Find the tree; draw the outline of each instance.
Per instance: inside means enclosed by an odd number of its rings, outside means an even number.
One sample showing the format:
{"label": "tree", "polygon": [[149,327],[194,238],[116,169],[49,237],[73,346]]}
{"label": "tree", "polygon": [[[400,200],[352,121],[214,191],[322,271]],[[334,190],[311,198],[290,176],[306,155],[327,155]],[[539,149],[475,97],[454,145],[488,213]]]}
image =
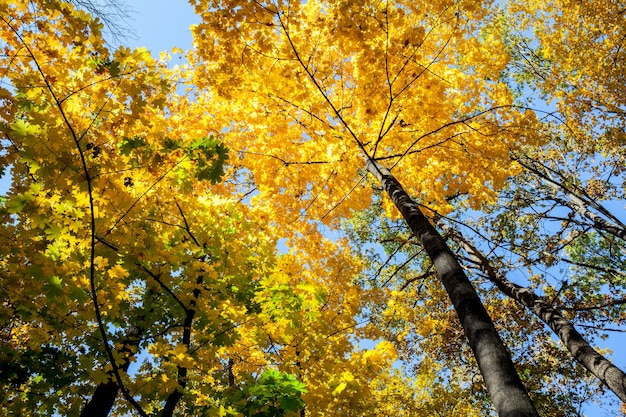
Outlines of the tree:
{"label": "tree", "polygon": [[[437,381],[449,385],[459,384],[462,390],[456,393],[456,398],[463,398],[463,403],[474,403],[480,410],[479,415],[491,414],[482,382],[468,348],[461,339],[462,335],[453,320],[451,307],[441,299],[445,296],[444,288],[431,276],[436,272],[421,246],[402,221],[388,219],[378,204],[369,209],[359,213],[346,222],[346,229],[355,248],[372,248],[377,241],[384,246],[384,251],[361,251],[365,268],[361,284],[378,289],[387,296],[370,307],[371,326],[382,331],[382,337],[394,341],[400,356],[417,379],[437,366]],[[487,301],[486,307],[505,343],[509,346],[516,366],[540,414],[555,416],[580,415],[582,404],[598,398],[598,383],[585,374],[584,369],[576,364],[569,353],[557,345],[550,330],[522,306],[493,286],[465,253],[458,250],[448,227],[460,228],[459,220],[442,218],[436,223],[441,227],[462,264],[475,283],[481,297]],[[495,265],[501,259],[491,255],[490,260]],[[513,269],[510,274],[516,277],[520,275],[520,271]],[[463,227],[469,234],[473,229]]]}
{"label": "tree", "polygon": [[409,227],[426,251],[450,298],[460,320],[494,405],[499,415],[532,415],[537,414],[516,372],[508,352],[502,343],[489,316],[475,290],[452,252],[443,239],[422,213],[419,207],[407,194],[389,171],[368,161],[368,170],[377,177],[402,214]]}
{"label": "tree", "polygon": [[[624,218],[623,213],[624,187],[624,92],[623,85],[624,61],[624,7],[617,2],[578,4],[558,1],[550,2],[539,8],[513,0],[507,5],[511,18],[500,22],[511,59],[508,70],[511,85],[536,101],[538,97],[550,104],[549,113],[544,112],[542,134],[551,139],[546,146],[530,148],[513,155],[525,171],[510,180],[497,205],[485,209],[487,216],[470,224],[482,239],[487,238],[490,252],[507,261],[504,270],[526,269],[531,277],[529,285],[538,292],[543,292],[554,308],[578,327],[587,339],[593,341],[596,336],[606,337],[612,331],[623,331]],[[612,390],[621,398],[620,389],[613,385]]]}
{"label": "tree", "polygon": [[[482,217],[456,215],[447,227],[462,228],[476,243],[470,243],[455,232],[449,232],[470,256],[469,264],[480,268],[495,285],[540,316],[563,342],[564,346],[611,390],[621,399],[623,395],[623,372],[592,349],[597,335],[606,338],[608,332],[618,331],[623,321],[623,241],[619,236],[623,233],[619,211],[615,212],[615,200],[620,200],[619,152],[599,163],[593,161],[597,154],[590,155],[573,141],[563,141],[558,150],[547,147],[532,154],[516,156],[525,171],[511,180],[510,185],[503,190],[499,203],[484,209]],[[503,274],[522,275],[527,274],[529,288],[523,288],[504,279]],[[607,382],[610,372],[615,372],[614,380]],[[484,248],[482,254],[477,245]]]}
{"label": "tree", "polygon": [[[131,409],[142,415],[178,403],[183,388],[219,387],[210,381],[223,375],[224,350],[238,338],[238,328],[249,319],[245,313],[259,308],[253,298],[274,259],[274,242],[255,212],[242,206],[218,185],[227,151],[220,142],[208,136],[214,131],[203,116],[186,111],[188,98],[171,93],[173,75],[143,50],[119,49],[111,53],[104,47],[98,22],[64,2],[6,2],[2,4],[3,74],[3,164],[11,170],[12,185],[2,202],[2,289],[3,364],[19,360],[3,379],[3,413],[24,415],[77,414],[93,394],[91,404],[105,415],[113,405],[118,389],[127,400],[115,408],[120,414]],[[152,354],[139,370],[128,372],[140,351]],[[209,399],[212,390],[205,388],[196,396]],[[188,130],[180,121],[195,124]]]}
{"label": "tree", "polygon": [[559,336],[565,346],[578,361],[601,381],[623,401],[626,399],[626,374],[594,349],[589,343],[562,314],[559,310],[552,306],[552,302],[537,295],[530,290],[513,283],[500,274],[497,269],[492,266],[488,259],[459,233],[448,229],[449,233],[454,241],[460,245],[468,254],[470,258],[503,293],[519,302],[533,312],[550,327],[555,334]]}
{"label": "tree", "polygon": [[[463,191],[474,195],[472,201],[476,206],[493,195],[484,184],[491,183],[496,189],[513,170],[507,153],[522,143],[514,125],[533,120],[531,115],[511,111],[512,100],[505,85],[494,80],[506,63],[506,56],[491,53],[501,42],[490,32],[481,43],[477,35],[489,27],[482,22],[488,11],[469,3],[398,3],[310,2],[303,4],[275,2],[194,2],[204,22],[196,27],[198,84],[205,82],[243,125],[230,133],[244,154],[242,163],[252,171],[262,196],[296,209],[286,215],[290,220],[306,214],[308,218],[321,219],[328,224],[371,202],[370,192],[355,175],[365,161],[391,161],[410,191],[448,210],[446,198]],[[447,275],[445,263],[439,263],[437,244],[424,240],[431,256],[453,300],[485,378],[496,408],[503,415],[536,415],[486,312],[459,267],[454,275]],[[470,172],[463,167],[471,164],[492,168]],[[425,181],[443,177],[438,186],[422,186]],[[408,216],[385,184],[388,193],[410,223]],[[422,215],[422,226],[437,234]],[[490,338],[476,337],[488,333]]]}

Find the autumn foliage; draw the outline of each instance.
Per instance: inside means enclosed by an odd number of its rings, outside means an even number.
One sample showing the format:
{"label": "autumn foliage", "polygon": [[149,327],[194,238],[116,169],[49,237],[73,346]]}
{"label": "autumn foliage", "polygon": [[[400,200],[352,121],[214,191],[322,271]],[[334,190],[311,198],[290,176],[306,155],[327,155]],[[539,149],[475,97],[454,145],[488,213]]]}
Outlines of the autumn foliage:
{"label": "autumn foliage", "polygon": [[605,335],[609,324],[623,328],[626,221],[604,205],[623,200],[624,146],[624,7],[617,4],[554,2],[428,1],[190,1],[202,22],[192,27],[194,46],[184,64],[173,66],[166,51],[158,59],[144,49],[113,48],[104,41],[102,22],[71,2],[42,0],[0,1],[0,101],[1,161],[8,186],[0,201],[0,400],[0,415],[321,416],[424,415],[491,416],[499,400],[486,388],[477,364],[433,256],[401,220],[400,215],[374,175],[367,173],[366,161],[388,170],[447,240],[468,273],[539,414],[570,415],[591,399],[600,398],[602,377],[575,364],[576,354],[552,336],[550,323],[494,281],[510,274],[558,313],[563,325],[583,325],[581,339]]}

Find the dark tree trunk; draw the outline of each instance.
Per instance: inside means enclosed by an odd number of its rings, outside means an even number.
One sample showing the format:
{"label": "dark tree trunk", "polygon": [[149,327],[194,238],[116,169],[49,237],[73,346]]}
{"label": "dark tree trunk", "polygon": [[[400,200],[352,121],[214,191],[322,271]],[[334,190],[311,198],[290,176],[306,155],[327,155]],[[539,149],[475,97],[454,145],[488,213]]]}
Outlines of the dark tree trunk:
{"label": "dark tree trunk", "polygon": [[113,406],[119,390],[118,384],[110,379],[108,382],[99,384],[91,399],[82,411],[80,415],[82,417],[107,417]]}
{"label": "dark tree trunk", "polygon": [[[119,372],[127,372],[132,360],[134,357],[142,337],[146,329],[146,317],[154,312],[154,304],[156,293],[154,289],[148,288],[144,296],[144,309],[135,319],[136,324],[130,327],[123,342],[120,351],[124,357],[118,365]],[[114,377],[112,371],[108,382],[99,384],[90,400],[82,411],[79,417],[104,417],[108,416],[112,409],[117,396],[121,390]]]}
{"label": "dark tree trunk", "polygon": [[400,211],[408,225],[428,254],[454,306],[478,365],[494,407],[500,417],[524,417],[529,416],[538,417],[538,414],[515,369],[509,354],[502,342],[476,292],[454,255],[440,235],[389,171],[373,161],[367,161],[367,170],[376,176],[389,196]]}
{"label": "dark tree trunk", "polygon": [[594,350],[584,338],[562,314],[543,299],[530,290],[511,282],[491,266],[487,258],[458,232],[450,231],[452,238],[469,254],[472,259],[486,275],[502,292],[530,310],[545,323],[549,326],[552,331],[557,334],[565,346],[576,360],[600,380],[624,402],[626,402],[626,374],[611,362]]}
{"label": "dark tree trunk", "polygon": [[[177,379],[179,386],[175,391],[168,395],[164,407],[159,415],[161,417],[172,417],[179,402],[183,397],[187,382],[188,369],[185,366],[177,365]],[[196,281],[197,288],[193,290],[193,297],[189,303],[189,308],[186,309],[184,322],[183,325],[182,344],[189,349],[191,343],[192,329],[193,322],[196,312],[195,308],[200,294],[200,288],[203,282],[204,277],[201,274]]]}
{"label": "dark tree trunk", "polygon": [[[120,390],[112,375],[108,382],[99,384],[90,400],[80,414],[81,417],[104,417],[108,416],[114,404],[116,398]],[[126,338],[120,351],[125,354],[124,358],[118,368],[120,371],[127,372],[131,362],[131,359],[134,355],[135,349],[138,345],[143,329],[137,326],[132,326],[127,333]]]}

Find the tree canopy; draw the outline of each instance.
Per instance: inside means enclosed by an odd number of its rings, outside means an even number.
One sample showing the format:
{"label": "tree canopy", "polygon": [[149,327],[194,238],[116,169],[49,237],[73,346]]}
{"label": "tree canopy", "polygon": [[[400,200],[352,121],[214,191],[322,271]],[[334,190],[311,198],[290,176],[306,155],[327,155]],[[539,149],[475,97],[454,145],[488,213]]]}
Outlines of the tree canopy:
{"label": "tree canopy", "polygon": [[116,19],[94,2],[50,0],[0,1],[0,118],[2,166],[11,186],[0,199],[0,287],[0,411],[7,415],[309,416],[434,415],[457,416],[581,415],[593,402],[616,412],[626,397],[626,377],[604,349],[595,348],[612,332],[625,331],[626,231],[624,212],[626,140],[625,66],[626,6],[618,1],[382,1],[190,0],[202,22],[190,28],[195,40],[184,64],[170,65],[167,52],[157,59],[144,49],[109,46],[103,33]]}

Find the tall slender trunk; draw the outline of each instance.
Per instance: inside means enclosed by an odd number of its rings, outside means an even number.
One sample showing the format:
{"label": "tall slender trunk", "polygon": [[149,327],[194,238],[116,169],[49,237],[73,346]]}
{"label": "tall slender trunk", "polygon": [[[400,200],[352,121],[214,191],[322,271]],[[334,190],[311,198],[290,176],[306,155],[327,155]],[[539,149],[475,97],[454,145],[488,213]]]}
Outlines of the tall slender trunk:
{"label": "tall slender trunk", "polygon": [[494,407],[500,417],[524,417],[529,416],[538,417],[538,414],[515,369],[509,353],[503,344],[476,292],[454,255],[440,235],[389,171],[376,162],[368,160],[366,166],[367,170],[378,178],[386,192],[400,211],[408,225],[428,254],[454,306],[478,365]]}
{"label": "tall slender trunk", "polygon": [[591,347],[587,341],[563,315],[542,298],[527,288],[522,287],[508,280],[492,266],[487,258],[458,232],[450,230],[451,237],[456,242],[468,253],[471,258],[486,275],[502,292],[530,310],[545,323],[549,326],[552,331],[557,335],[576,360],[600,380],[624,402],[626,402],[626,374],[607,359]]}

